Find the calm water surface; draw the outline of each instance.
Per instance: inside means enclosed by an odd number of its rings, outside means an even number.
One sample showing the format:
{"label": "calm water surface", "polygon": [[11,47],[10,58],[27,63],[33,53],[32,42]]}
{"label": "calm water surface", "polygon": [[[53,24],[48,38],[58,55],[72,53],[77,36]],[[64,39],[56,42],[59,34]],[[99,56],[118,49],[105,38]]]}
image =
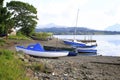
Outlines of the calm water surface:
{"label": "calm water surface", "polygon": [[[110,56],[116,56],[120,57],[120,35],[91,35],[93,36],[89,35],[85,36],[86,35],[76,35],[75,38],[80,40],[81,39],[86,39],[84,38],[88,39],[92,39],[91,38],[96,40],[98,45],[97,48],[97,55]],[[61,39],[73,39],[73,35],[54,35],[54,37]]]}

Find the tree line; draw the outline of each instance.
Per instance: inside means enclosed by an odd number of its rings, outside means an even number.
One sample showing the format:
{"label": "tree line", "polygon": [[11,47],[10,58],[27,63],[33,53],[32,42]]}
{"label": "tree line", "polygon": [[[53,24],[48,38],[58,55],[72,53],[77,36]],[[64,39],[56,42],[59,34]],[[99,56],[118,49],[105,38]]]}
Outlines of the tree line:
{"label": "tree line", "polygon": [[38,18],[37,17],[37,11],[35,7],[34,6],[27,3],[26,3],[19,1],[10,1],[9,3],[7,2],[5,6],[5,8],[3,4],[4,0],[1,0],[0,3],[0,36],[5,36],[7,37],[10,32],[11,34],[11,30],[12,28],[16,29],[20,29],[18,31],[22,34],[28,36],[29,36],[34,32],[37,22]]}

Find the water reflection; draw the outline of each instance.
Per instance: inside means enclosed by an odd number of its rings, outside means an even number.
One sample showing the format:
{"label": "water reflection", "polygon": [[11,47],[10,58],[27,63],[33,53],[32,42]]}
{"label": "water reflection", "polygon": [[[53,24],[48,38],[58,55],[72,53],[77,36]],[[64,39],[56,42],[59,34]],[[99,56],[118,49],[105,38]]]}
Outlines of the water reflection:
{"label": "water reflection", "polygon": [[112,43],[108,41],[109,42],[105,41],[98,41],[98,48],[97,46],[98,53],[99,55],[108,56],[120,56],[120,45],[118,43],[117,45],[114,43]]}

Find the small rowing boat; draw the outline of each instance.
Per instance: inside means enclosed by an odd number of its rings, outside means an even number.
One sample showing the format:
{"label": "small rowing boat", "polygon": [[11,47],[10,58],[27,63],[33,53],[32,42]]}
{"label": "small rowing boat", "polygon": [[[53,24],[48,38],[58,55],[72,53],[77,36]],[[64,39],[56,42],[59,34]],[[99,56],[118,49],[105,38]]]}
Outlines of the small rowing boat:
{"label": "small rowing boat", "polygon": [[69,51],[48,51],[44,50],[44,48],[38,43],[30,45],[29,45],[26,47],[22,46],[18,46],[14,47],[16,48],[16,51],[21,51],[29,55],[31,55],[41,57],[58,57],[67,56],[69,53]]}

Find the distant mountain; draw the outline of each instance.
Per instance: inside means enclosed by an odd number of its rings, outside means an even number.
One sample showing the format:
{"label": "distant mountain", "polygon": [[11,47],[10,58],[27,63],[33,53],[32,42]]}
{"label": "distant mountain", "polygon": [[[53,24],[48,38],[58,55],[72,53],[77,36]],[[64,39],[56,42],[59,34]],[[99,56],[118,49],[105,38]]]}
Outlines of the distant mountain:
{"label": "distant mountain", "polygon": [[43,28],[47,28],[58,27],[58,28],[61,27],[67,27],[65,26],[57,25],[53,23],[49,23],[51,24],[41,25],[37,26],[37,29]]}
{"label": "distant mountain", "polygon": [[[109,30],[107,31],[103,31],[90,29],[83,27],[76,27],[62,26],[51,23],[50,24],[37,26],[38,27],[34,30],[37,32],[50,32],[54,34],[55,35],[73,35],[75,31],[76,28],[76,35],[113,35],[120,34],[120,32],[115,31],[117,30],[120,30],[120,25],[118,24],[114,25],[114,28],[110,27],[109,27],[105,30]],[[114,29],[117,28],[116,30]]]}
{"label": "distant mountain", "polygon": [[[36,29],[36,32],[51,32],[55,34],[74,34],[75,27],[53,27],[49,28],[44,28]],[[85,28],[81,27],[83,28],[76,27],[77,34],[87,34],[88,31],[93,31],[91,29]]]}
{"label": "distant mountain", "polygon": [[[56,27],[53,27],[49,28],[41,28],[37,29],[37,27],[35,31],[38,32],[50,32],[54,34],[55,35],[73,35],[74,33],[75,28],[73,27],[58,27],[60,28]],[[94,30],[82,27],[83,28],[79,27],[76,27],[76,35],[113,35],[120,34],[120,32],[112,31],[104,31]]]}
{"label": "distant mountain", "polygon": [[105,29],[105,30],[110,31],[120,31],[120,24],[116,24],[111,26],[110,26]]}

